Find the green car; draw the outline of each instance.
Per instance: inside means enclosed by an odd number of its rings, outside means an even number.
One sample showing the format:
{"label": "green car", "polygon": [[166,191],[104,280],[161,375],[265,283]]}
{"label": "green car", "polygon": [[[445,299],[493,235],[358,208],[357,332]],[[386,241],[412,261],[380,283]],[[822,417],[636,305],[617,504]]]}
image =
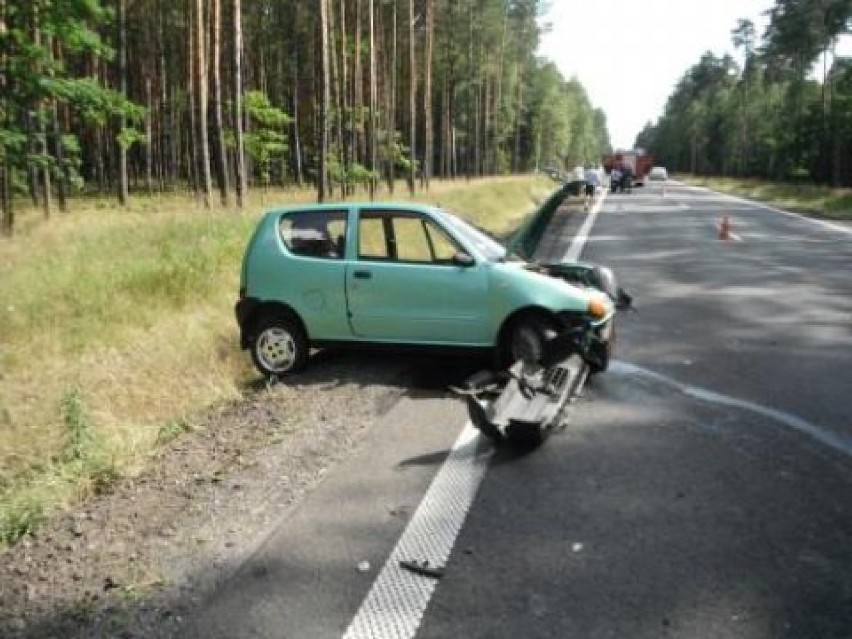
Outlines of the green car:
{"label": "green car", "polygon": [[617,294],[609,270],[580,264],[537,264],[524,258],[565,195],[558,191],[507,247],[457,216],[439,208],[407,203],[345,203],[297,206],[272,210],[264,215],[249,242],[243,260],[236,314],[243,348],[249,349],[256,368],[265,376],[276,377],[297,373],[307,364],[311,346],[367,344],[490,349],[503,366],[520,359],[539,359],[547,340],[566,330],[584,328],[589,333],[592,372],[605,369],[609,356]]}

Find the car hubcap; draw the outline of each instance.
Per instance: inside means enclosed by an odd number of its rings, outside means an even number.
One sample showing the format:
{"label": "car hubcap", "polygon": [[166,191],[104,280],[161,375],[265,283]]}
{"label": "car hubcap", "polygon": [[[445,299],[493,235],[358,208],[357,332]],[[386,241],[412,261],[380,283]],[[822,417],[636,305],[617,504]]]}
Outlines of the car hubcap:
{"label": "car hubcap", "polygon": [[294,339],[289,332],[281,328],[269,328],[258,337],[256,348],[258,358],[265,368],[273,372],[285,372],[291,368],[296,358],[296,347]]}

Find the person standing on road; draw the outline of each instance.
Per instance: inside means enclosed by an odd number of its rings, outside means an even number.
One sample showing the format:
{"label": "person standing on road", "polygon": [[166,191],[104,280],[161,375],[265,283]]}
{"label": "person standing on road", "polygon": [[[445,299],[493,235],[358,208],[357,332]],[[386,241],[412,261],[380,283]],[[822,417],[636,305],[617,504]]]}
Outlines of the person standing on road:
{"label": "person standing on road", "polygon": [[600,184],[600,178],[597,170],[591,166],[587,166],[584,175],[585,188],[584,193],[584,210],[589,210],[593,201],[597,188]]}
{"label": "person standing on road", "polygon": [[622,176],[621,172],[617,166],[613,166],[610,173],[610,184],[612,193],[616,193],[622,186],[621,182]]}

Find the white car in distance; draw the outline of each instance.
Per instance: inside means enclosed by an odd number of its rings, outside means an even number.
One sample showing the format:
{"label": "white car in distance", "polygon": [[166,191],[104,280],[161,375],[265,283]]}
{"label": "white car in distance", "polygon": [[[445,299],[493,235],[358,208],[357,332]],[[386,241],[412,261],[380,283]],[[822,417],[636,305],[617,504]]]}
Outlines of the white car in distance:
{"label": "white car in distance", "polygon": [[665,167],[659,166],[653,166],[649,174],[649,180],[654,181],[664,181],[668,179],[667,171]]}

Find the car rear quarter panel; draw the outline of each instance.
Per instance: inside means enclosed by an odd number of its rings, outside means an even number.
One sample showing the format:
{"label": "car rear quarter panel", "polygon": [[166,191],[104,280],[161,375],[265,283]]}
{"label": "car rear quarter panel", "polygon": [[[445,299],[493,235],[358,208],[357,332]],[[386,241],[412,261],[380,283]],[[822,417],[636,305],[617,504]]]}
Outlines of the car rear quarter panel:
{"label": "car rear quarter panel", "polygon": [[245,279],[246,295],[263,301],[277,301],[290,306],[302,319],[312,339],[346,339],[351,337],[346,312],[345,285],[345,261],[291,255],[285,248],[278,232],[278,224],[282,211],[268,213],[263,219],[246,252],[244,273],[250,273],[252,277]]}

